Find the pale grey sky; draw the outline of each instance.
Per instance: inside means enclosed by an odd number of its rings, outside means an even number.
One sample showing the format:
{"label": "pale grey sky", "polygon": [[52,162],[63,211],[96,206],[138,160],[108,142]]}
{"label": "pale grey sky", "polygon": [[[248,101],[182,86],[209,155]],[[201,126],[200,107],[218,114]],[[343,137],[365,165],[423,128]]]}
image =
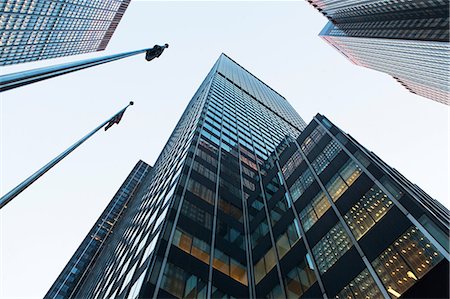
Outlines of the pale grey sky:
{"label": "pale grey sky", "polygon": [[188,102],[220,54],[224,52],[284,96],[307,122],[319,111],[431,195],[449,207],[449,108],[408,92],[388,75],[353,65],[317,36],[327,20],[304,1],[293,2],[132,2],[122,20],[106,51],[2,68],[3,74],[48,65],[169,43],[171,47],[158,59],[147,63],[141,55],[34,84],[1,94],[0,194],[5,193],[133,99],[136,103],[127,112],[119,125],[106,132],[101,131],[0,211],[0,298],[40,298],[44,295],[136,162],[140,159],[153,164]]}

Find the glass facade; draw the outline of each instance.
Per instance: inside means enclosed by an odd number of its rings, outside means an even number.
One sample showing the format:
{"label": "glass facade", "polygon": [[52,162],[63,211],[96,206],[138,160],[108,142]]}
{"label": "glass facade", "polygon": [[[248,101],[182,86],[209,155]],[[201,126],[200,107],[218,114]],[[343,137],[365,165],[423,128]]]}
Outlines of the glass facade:
{"label": "glass facade", "polygon": [[118,25],[131,0],[63,0],[59,1],[49,0],[1,0],[0,5],[0,66],[66,56],[104,50]]}
{"label": "glass facade", "polygon": [[108,242],[109,238],[122,218],[127,206],[134,200],[141,183],[146,177],[151,170],[151,166],[140,160],[134,167],[129,175],[99,218],[59,276],[45,296],[45,299],[68,298],[77,292],[78,287],[89,272],[91,267],[95,262],[99,254]]}
{"label": "glass facade", "polygon": [[450,64],[449,23],[449,8],[450,2],[446,0],[419,1],[415,0],[398,0],[388,1],[384,0],[358,1],[351,0],[339,1],[327,0],[323,1],[309,0],[310,3],[330,20],[319,35],[337,49],[353,63],[389,74],[411,92],[450,106],[450,73],[449,68]]}
{"label": "glass facade", "polygon": [[449,212],[390,168],[320,114],[307,126],[286,100],[223,53],[192,99],[137,196],[128,209],[107,250],[103,250],[75,296],[85,298],[359,298],[390,298],[399,295],[417,297],[417,289],[426,289],[434,297],[448,297],[448,281],[430,289],[429,283],[437,277],[448,277],[448,228]]}

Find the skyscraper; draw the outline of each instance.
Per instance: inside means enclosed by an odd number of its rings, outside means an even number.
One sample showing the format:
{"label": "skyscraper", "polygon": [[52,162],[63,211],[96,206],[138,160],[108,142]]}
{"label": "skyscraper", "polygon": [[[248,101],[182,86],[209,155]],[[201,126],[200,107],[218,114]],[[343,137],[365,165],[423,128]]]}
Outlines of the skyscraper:
{"label": "skyscraper", "polygon": [[284,98],[224,54],[218,60],[191,100],[149,175],[129,205],[108,244],[101,252],[73,298],[324,298],[359,298],[360,293],[371,298],[442,296],[448,295],[448,251],[449,211],[319,114],[308,127]]}
{"label": "skyscraper", "polygon": [[104,250],[104,246],[108,247],[108,239],[122,219],[123,214],[127,207],[136,197],[137,192],[141,186],[141,184],[152,168],[144,162],[140,160],[134,167],[122,185],[83,241],[44,298],[69,298],[76,293],[83,280],[90,271],[96,260],[100,252]]}
{"label": "skyscraper", "polygon": [[50,0],[33,0],[27,1],[17,0],[0,1],[0,66],[66,56],[104,50],[118,25],[131,0],[95,0],[89,1],[75,0],[71,1],[67,0],[56,1]]}
{"label": "skyscraper", "polygon": [[416,0],[396,1],[379,0],[365,1],[324,1],[308,0],[313,6],[330,20],[319,35],[338,50],[354,64],[366,67],[389,74],[411,92],[450,106],[450,83],[449,4],[449,0],[440,0],[420,1]]}

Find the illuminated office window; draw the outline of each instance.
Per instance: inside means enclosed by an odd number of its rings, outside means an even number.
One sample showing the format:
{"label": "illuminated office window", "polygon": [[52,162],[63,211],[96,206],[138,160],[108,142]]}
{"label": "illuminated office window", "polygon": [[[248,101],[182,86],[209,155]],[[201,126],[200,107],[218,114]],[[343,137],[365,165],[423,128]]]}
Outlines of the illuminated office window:
{"label": "illuminated office window", "polygon": [[378,275],[388,291],[393,298],[399,297],[414,284],[443,259],[443,257],[431,243],[415,226],[411,227],[380,255],[372,263]]}
{"label": "illuminated office window", "polygon": [[383,296],[375,281],[366,268],[342,290],[336,296],[337,299],[351,299],[364,298],[368,299],[373,298],[382,298]]}
{"label": "illuminated office window", "polygon": [[340,223],[337,223],[313,248],[313,252],[319,271],[322,273],[326,272],[329,268],[337,262],[341,256],[345,254],[352,246],[351,240]]}

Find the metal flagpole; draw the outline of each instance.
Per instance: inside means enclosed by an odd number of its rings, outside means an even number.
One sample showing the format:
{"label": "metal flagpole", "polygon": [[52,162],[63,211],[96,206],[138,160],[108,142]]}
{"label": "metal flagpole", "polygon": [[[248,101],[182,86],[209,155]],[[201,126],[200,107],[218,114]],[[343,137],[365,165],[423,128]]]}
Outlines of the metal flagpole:
{"label": "metal flagpole", "polygon": [[47,79],[66,74],[98,65],[128,57],[145,52],[147,61],[150,61],[158,57],[163,53],[164,49],[168,48],[168,43],[163,46],[156,45],[152,48],[149,48],[117,54],[94,58],[46,67],[34,69],[0,76],[0,92],[6,91],[12,89]]}
{"label": "metal flagpole", "polygon": [[111,117],[85,136],[63,152],[25,180],[13,189],[6,194],[0,198],[0,209],[4,207],[4,206],[18,195],[48,171],[54,166],[67,156],[79,146],[92,136],[103,127],[108,124],[108,127],[113,124],[119,122],[121,117],[129,106],[134,104],[131,101],[127,106]]}

